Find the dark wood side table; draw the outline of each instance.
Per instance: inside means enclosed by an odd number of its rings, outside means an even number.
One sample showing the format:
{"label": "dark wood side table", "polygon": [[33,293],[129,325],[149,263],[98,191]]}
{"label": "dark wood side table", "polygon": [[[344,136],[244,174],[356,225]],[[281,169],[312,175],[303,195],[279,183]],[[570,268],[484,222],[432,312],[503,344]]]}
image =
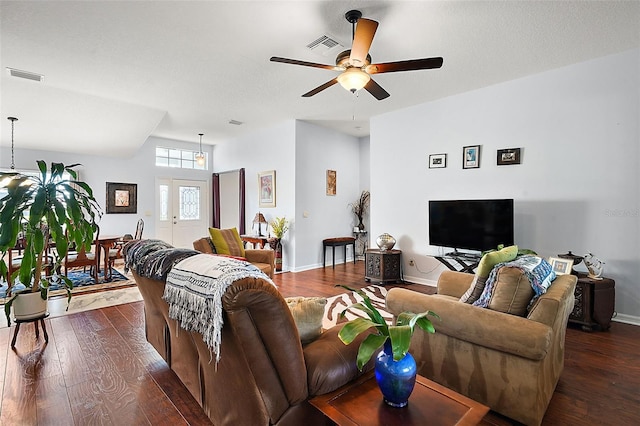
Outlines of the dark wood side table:
{"label": "dark wood side table", "polygon": [[608,330],[615,310],[615,281],[611,279],[605,278],[599,280],[590,278],[581,272],[578,276],[575,292],[575,303],[574,308],[569,317],[569,322],[574,323],[581,324],[584,331],[591,331],[595,327],[601,330]]}
{"label": "dark wood side table", "polygon": [[264,246],[268,244],[268,237],[266,236],[243,235],[239,236],[243,242],[246,243],[250,243],[254,245],[254,248],[256,244],[260,245],[260,249],[264,249]]}
{"label": "dark wood side table", "polygon": [[310,403],[338,425],[365,425],[369,426],[382,425],[389,426],[400,425],[407,426],[416,425],[445,426],[456,425],[478,425],[490,408],[456,392],[418,375],[416,384],[406,407],[400,408],[391,407],[384,402],[383,398],[372,372],[331,393],[311,398]]}
{"label": "dark wood side table", "polygon": [[332,250],[332,262],[334,270],[335,268],[335,247],[340,246],[344,247],[345,261],[345,265],[347,262],[347,246],[351,245],[353,252],[353,257],[354,265],[356,262],[355,244],[356,238],[354,237],[336,237],[334,238],[328,238],[323,240],[323,268],[325,267],[326,259],[326,248],[331,246]]}
{"label": "dark wood side table", "polygon": [[382,251],[378,249],[369,249],[365,251],[365,280],[369,282],[374,282],[382,284],[389,283],[401,283],[403,279],[402,271],[401,250],[390,250]]}

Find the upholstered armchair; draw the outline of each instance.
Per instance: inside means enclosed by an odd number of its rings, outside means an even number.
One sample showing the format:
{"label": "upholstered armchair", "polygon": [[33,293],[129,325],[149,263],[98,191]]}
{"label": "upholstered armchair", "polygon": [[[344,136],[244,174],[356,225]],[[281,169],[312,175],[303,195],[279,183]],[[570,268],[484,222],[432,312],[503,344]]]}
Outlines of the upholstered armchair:
{"label": "upholstered armchair", "polygon": [[[245,249],[245,258],[250,262],[260,269],[271,278],[274,276],[275,254],[274,250],[258,249]],[[210,237],[204,237],[193,242],[194,249],[200,252],[213,254],[216,253],[215,247]]]}
{"label": "upholstered armchair", "polygon": [[[538,298],[524,317],[479,307],[458,301],[474,280],[474,275],[446,270],[439,278],[437,294],[428,295],[401,288],[389,289],[386,302],[388,308],[395,316],[404,311],[420,312],[431,310],[440,315],[441,321],[433,321],[436,333],[430,334],[417,330],[413,337],[410,350],[416,360],[420,374],[488,406],[493,410],[527,425],[540,425],[564,366],[565,335],[568,317],[574,307],[574,291],[577,278],[572,275],[559,275],[545,293]],[[513,283],[528,285],[512,273]]]}

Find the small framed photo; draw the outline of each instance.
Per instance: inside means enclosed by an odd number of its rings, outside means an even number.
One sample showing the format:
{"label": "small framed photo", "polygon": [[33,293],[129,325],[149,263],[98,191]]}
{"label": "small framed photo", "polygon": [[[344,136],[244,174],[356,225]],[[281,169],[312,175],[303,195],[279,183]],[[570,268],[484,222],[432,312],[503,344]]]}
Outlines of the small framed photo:
{"label": "small framed photo", "polygon": [[497,150],[497,165],[506,165],[521,164],[521,148],[511,148],[509,149],[503,149]]}
{"label": "small framed photo", "polygon": [[269,171],[261,172],[258,174],[259,192],[259,207],[276,207],[276,189],[275,170],[271,170]]}
{"label": "small framed photo", "polygon": [[335,196],[337,191],[337,172],[334,170],[327,170],[326,173],[326,195],[329,196]]}
{"label": "small framed photo", "polygon": [[447,154],[433,154],[429,155],[429,168],[446,168],[446,166]]}
{"label": "small framed photo", "polygon": [[121,213],[137,213],[137,184],[106,182],[106,214]]}
{"label": "small framed photo", "polygon": [[573,263],[573,259],[567,259],[554,257],[550,257],[549,262],[551,265],[554,272],[559,275],[570,274],[572,270]]}
{"label": "small framed photo", "polygon": [[480,168],[480,145],[474,145],[472,146],[465,146],[463,149],[463,169]]}

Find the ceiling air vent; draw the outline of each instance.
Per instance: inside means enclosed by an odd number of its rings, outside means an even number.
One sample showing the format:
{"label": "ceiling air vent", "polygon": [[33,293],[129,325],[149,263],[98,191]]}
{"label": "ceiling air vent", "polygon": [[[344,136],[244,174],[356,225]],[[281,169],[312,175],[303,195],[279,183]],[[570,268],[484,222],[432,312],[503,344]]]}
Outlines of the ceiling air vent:
{"label": "ceiling air vent", "polygon": [[44,79],[44,75],[39,74],[31,72],[10,68],[7,67],[9,74],[13,77],[21,78],[39,82],[42,82]]}
{"label": "ceiling air vent", "polygon": [[334,38],[326,34],[321,36],[307,45],[307,48],[324,56],[327,56],[338,53],[344,49],[344,46],[338,41]]}
{"label": "ceiling air vent", "polygon": [[234,125],[241,125],[244,123],[239,121],[232,119],[227,123]]}

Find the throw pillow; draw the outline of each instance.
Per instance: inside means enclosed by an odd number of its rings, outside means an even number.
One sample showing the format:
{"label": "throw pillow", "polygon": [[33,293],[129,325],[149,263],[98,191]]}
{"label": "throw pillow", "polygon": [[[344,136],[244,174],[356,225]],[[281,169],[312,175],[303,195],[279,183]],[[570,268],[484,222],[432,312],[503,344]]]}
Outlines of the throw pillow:
{"label": "throw pillow", "polygon": [[285,300],[291,311],[295,323],[299,333],[302,344],[309,343],[319,337],[322,332],[322,320],[324,316],[324,312],[327,299],[323,297],[290,297]]}
{"label": "throw pillow", "polygon": [[225,229],[209,228],[211,240],[215,248],[215,252],[219,254],[236,256],[245,258],[245,250],[242,241],[236,228],[235,228]]}
{"label": "throw pillow", "polygon": [[512,246],[506,247],[498,251],[491,252],[484,255],[478,265],[474,279],[469,288],[460,299],[461,302],[472,304],[480,297],[484,289],[486,281],[491,271],[495,265],[515,259],[518,253],[518,248],[516,244]]}
{"label": "throw pillow", "polygon": [[535,294],[529,280],[523,271],[517,268],[511,267],[501,267],[497,272],[496,281],[488,305],[489,309],[509,314],[521,316],[526,316],[529,303]]}

